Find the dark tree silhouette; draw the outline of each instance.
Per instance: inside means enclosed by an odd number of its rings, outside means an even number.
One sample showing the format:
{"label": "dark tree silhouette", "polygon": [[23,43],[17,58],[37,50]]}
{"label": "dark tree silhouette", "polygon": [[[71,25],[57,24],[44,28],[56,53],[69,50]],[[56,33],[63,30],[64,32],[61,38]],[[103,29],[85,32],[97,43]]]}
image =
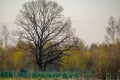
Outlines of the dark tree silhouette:
{"label": "dark tree silhouette", "polygon": [[17,18],[17,24],[22,27],[22,28],[19,33],[21,37],[26,39],[32,42],[33,42],[34,46],[34,52],[36,59],[36,63],[39,65],[40,69],[40,70],[44,71],[49,63],[51,63],[55,60],[59,58],[62,53],[70,49],[72,44],[71,41],[72,34],[71,29],[71,23],[70,19],[64,17],[62,13],[63,9],[63,7],[55,2],[43,0],[35,0],[37,1],[26,2],[23,6],[22,10],[20,10],[20,13]]}

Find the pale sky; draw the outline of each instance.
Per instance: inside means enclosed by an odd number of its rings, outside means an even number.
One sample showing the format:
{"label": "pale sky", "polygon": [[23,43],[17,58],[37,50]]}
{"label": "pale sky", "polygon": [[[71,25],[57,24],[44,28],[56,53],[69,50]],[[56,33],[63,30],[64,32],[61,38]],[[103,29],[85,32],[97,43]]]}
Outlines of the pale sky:
{"label": "pale sky", "polygon": [[[79,37],[87,43],[85,44],[98,43],[103,43],[101,42],[105,41],[104,35],[106,34],[105,31],[105,27],[109,26],[108,25],[108,22],[109,16],[114,16],[117,20],[119,16],[120,18],[120,0],[53,0],[55,1],[59,3],[59,4],[63,6],[64,10],[64,14],[66,17],[70,17],[72,21],[72,26],[75,30],[75,34]],[[15,24],[16,15],[18,14],[20,9],[22,8],[22,4],[27,1],[30,1],[28,0],[0,0],[0,28],[2,24],[4,24],[12,30],[13,29],[15,30],[17,26]]]}

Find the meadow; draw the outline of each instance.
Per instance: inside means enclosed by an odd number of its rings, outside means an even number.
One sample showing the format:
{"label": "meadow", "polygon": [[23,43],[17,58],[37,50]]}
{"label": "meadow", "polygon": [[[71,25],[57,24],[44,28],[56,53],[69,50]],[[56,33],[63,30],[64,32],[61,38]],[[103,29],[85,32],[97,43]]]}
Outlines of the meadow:
{"label": "meadow", "polygon": [[[21,72],[17,73],[17,75],[15,77],[13,72],[0,72],[0,80],[102,80],[104,79],[99,79],[95,77],[92,73],[88,72],[34,72],[31,74],[27,72],[28,73],[23,73]],[[104,80],[120,80],[120,75],[118,75],[117,79],[111,79],[110,76],[106,76],[106,79]]]}
{"label": "meadow", "polygon": [[0,72],[0,80],[85,80],[86,79],[93,80],[93,75],[91,73],[87,72],[81,73],[83,72],[79,73],[81,72],[34,72],[31,74],[27,72],[28,73],[25,73],[21,72],[17,73],[16,77],[13,72]]}

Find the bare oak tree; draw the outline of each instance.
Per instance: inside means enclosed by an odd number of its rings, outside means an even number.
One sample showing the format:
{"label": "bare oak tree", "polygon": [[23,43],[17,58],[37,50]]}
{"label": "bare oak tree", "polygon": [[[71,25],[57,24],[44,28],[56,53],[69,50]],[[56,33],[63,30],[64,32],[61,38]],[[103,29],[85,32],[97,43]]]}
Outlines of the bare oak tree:
{"label": "bare oak tree", "polygon": [[[21,37],[30,41],[33,42],[34,46],[34,54],[36,59],[36,63],[37,63],[40,69],[40,70],[44,71],[45,70],[47,65],[60,57],[62,53],[70,49],[72,47],[69,45],[72,45],[71,42],[71,23],[70,19],[64,17],[62,13],[63,9],[63,7],[55,2],[43,0],[36,0],[34,1],[26,2],[23,6],[22,10],[20,10],[20,13],[17,18],[17,24],[22,27],[22,28],[19,33]],[[63,46],[68,45],[65,47]]]}

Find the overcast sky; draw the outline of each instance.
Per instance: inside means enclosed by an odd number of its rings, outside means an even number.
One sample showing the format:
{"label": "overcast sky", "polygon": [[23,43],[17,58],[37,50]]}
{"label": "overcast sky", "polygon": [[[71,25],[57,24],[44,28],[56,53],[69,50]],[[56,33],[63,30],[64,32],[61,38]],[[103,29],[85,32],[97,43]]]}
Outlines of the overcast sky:
{"label": "overcast sky", "polygon": [[[109,26],[108,25],[108,20],[110,16],[114,16],[117,19],[120,15],[120,0],[53,0],[55,1],[62,5],[64,9],[64,13],[66,17],[70,17],[72,21],[72,26],[75,30],[75,34],[79,37],[87,43],[85,44],[97,43],[101,43],[105,40],[104,35],[106,34],[105,31],[105,27]],[[20,12],[18,11],[22,8],[22,4],[27,1],[30,1],[28,0],[0,0],[0,28],[2,24],[3,24],[7,25],[10,29],[14,29],[15,30],[17,26],[13,23],[15,23],[16,15]]]}

